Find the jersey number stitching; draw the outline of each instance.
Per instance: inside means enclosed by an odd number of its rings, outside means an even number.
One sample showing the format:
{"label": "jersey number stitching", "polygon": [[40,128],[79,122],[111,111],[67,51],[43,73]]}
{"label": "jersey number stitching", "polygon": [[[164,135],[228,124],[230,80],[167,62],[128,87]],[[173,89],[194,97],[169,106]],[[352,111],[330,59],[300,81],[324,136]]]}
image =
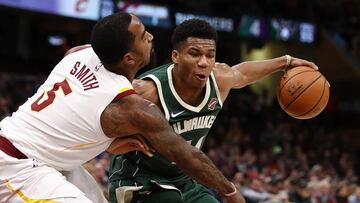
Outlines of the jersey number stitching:
{"label": "jersey number stitching", "polygon": [[56,96],[55,91],[59,90],[60,87],[65,96],[72,92],[72,91],[69,84],[65,78],[62,82],[56,83],[54,84],[53,88],[49,91],[47,93],[48,98],[45,100],[41,102],[39,102],[44,96],[45,92],[34,102],[33,102],[31,106],[31,110],[39,112],[40,111],[48,106],[53,103],[54,100]]}

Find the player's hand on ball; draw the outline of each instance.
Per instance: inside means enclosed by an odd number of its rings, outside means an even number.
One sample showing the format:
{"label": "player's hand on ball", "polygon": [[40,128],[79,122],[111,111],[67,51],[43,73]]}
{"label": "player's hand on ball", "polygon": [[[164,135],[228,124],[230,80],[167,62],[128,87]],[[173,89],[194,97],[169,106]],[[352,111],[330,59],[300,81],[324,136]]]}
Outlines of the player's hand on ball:
{"label": "player's hand on ball", "polygon": [[110,144],[110,145],[107,150],[107,152],[114,154],[125,154],[132,151],[140,151],[147,155],[147,156],[152,157],[155,150],[150,147],[145,140],[141,135],[133,135],[125,137],[117,138]]}
{"label": "player's hand on ball", "polygon": [[297,66],[297,67],[287,70],[284,74],[280,79],[277,94],[278,101],[281,107],[286,113],[295,118],[300,119],[309,119],[314,117],[321,113],[325,108],[328,102],[330,94],[330,87],[329,83],[323,75],[319,72],[308,66]]}
{"label": "player's hand on ball", "polygon": [[285,55],[285,60],[286,60],[285,64],[285,68],[284,70],[286,71],[292,68],[300,66],[307,66],[314,69],[315,70],[319,70],[319,68],[315,63],[302,59],[294,57],[289,55]]}

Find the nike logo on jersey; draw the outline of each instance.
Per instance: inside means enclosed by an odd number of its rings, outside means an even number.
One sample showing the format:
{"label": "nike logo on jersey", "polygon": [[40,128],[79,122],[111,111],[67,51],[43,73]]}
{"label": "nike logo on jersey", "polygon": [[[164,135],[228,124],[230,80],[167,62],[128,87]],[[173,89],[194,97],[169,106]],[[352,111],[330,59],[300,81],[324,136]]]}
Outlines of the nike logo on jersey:
{"label": "nike logo on jersey", "polygon": [[184,110],[182,111],[181,111],[177,113],[173,114],[175,113],[171,112],[171,117],[174,118],[178,116],[184,112],[186,111]]}

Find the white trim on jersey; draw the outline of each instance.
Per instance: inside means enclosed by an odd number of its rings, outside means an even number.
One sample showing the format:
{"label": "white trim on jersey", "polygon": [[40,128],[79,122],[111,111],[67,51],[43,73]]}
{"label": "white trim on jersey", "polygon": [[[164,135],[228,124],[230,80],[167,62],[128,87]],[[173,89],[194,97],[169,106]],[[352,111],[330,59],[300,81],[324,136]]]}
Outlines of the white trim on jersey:
{"label": "white trim on jersey", "polygon": [[169,190],[174,190],[180,193],[181,197],[182,196],[182,192],[177,188],[176,187],[171,185],[161,184],[154,180],[150,180],[150,182],[155,184],[164,189]]}
{"label": "white trim on jersey", "polygon": [[170,119],[169,111],[168,110],[166,105],[165,100],[163,96],[163,93],[160,80],[154,75],[152,74],[145,76],[145,78],[148,77],[152,79],[155,83],[157,87],[158,93],[159,98],[163,109],[164,111],[166,120],[169,121]]}
{"label": "white trim on jersey", "polygon": [[121,186],[123,187],[116,188],[115,192],[116,194],[117,201],[120,203],[129,203],[131,202],[133,197],[133,193],[142,189],[144,187],[142,186]]}
{"label": "white trim on jersey", "polygon": [[211,73],[211,77],[214,83],[214,85],[216,92],[218,98],[219,104],[222,108],[223,105],[223,102],[221,97],[220,92],[218,88],[218,87],[215,76],[214,75],[212,71]]}
{"label": "white trim on jersey", "polygon": [[172,70],[174,66],[173,64],[169,66],[167,70],[169,81],[169,86],[175,98],[180,104],[182,106],[187,109],[197,113],[200,112],[207,103],[210,96],[210,93],[211,91],[209,79],[207,80],[206,85],[206,92],[202,102],[196,107],[188,104],[182,100],[180,96],[177,93],[174,87],[172,77]]}

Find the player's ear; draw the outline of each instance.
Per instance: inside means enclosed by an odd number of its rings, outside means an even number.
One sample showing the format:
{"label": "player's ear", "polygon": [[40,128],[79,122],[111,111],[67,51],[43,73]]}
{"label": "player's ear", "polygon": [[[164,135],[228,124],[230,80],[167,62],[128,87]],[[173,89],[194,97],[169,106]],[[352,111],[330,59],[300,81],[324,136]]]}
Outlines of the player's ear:
{"label": "player's ear", "polygon": [[173,64],[174,63],[178,63],[179,61],[179,52],[177,50],[173,50],[171,55],[172,57]]}
{"label": "player's ear", "polygon": [[123,58],[124,62],[128,64],[133,65],[135,64],[135,57],[129,52],[125,54]]}

